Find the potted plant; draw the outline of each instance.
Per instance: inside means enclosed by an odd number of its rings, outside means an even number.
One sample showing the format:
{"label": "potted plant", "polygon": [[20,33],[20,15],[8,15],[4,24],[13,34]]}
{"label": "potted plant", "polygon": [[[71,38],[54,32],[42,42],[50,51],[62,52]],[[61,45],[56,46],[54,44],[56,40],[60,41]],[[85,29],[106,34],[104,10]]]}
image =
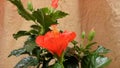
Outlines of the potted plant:
{"label": "potted plant", "polygon": [[[76,33],[74,32],[64,31],[57,28],[57,25],[59,25],[58,20],[59,19],[64,17],[68,15],[68,13],[66,13],[60,10],[57,10],[58,4],[58,0],[52,0],[52,2],[51,7],[46,7],[42,8],[34,9],[31,2],[28,2],[28,6],[27,9],[25,9],[21,1],[22,0],[8,0],[17,7],[19,15],[21,15],[25,20],[34,22],[31,26],[30,25],[31,29],[27,31],[25,30],[18,31],[15,35],[14,33],[13,36],[16,40],[20,37],[24,36],[28,36],[22,48],[18,48],[18,49],[12,51],[9,56],[19,56],[24,54],[28,54],[28,56],[27,57],[22,59],[16,64],[14,68],[28,68],[32,66],[33,66],[36,68],[80,68],[81,65],[81,68],[103,68],[108,64],[109,64],[111,60],[107,57],[103,55],[111,51],[100,45],[95,50],[91,49],[93,45],[95,45],[98,43],[93,41],[93,40],[95,36],[95,32],[93,28],[87,35],[84,31],[81,34],[80,39],[81,37],[81,42],[78,42],[74,40],[76,36]],[[68,43],[72,43],[73,45],[73,47],[68,47]],[[56,61],[51,64],[49,63],[53,60]],[[85,41],[86,39],[86,43]]]}

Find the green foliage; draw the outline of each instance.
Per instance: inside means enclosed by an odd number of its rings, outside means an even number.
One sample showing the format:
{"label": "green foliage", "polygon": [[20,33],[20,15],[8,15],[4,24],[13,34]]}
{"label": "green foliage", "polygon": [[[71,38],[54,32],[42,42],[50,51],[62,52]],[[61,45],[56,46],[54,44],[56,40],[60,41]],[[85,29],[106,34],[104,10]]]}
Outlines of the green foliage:
{"label": "green foliage", "polygon": [[110,50],[105,48],[106,47],[101,46],[97,46],[99,47],[94,51],[97,53],[102,54],[106,54],[110,52]]}
{"label": "green foliage", "polygon": [[77,58],[73,56],[69,56],[71,57],[67,56],[65,57],[64,66],[66,68],[79,68],[79,62]]}
{"label": "green foliage", "polygon": [[35,42],[35,37],[34,36],[30,36],[26,42],[25,41],[24,47],[29,54],[32,55],[32,52],[36,47],[37,46]]}
{"label": "green foliage", "polygon": [[[108,57],[106,57],[100,53],[104,53],[104,54],[108,52],[108,49],[102,48],[100,47],[102,46],[98,47],[98,49],[93,52],[88,54],[85,56],[83,56],[83,58],[81,62],[81,67],[84,68],[103,68],[108,65],[111,61]],[[107,50],[107,51],[106,52],[106,50]],[[97,52],[96,53],[96,51],[97,51]]]}
{"label": "green foliage", "polygon": [[21,48],[19,49],[13,50],[9,56],[8,57],[12,56],[12,55],[16,56],[20,56],[22,54],[26,53],[26,49],[25,48]]}
{"label": "green foliage", "polygon": [[59,10],[57,11],[55,11],[55,12],[51,14],[51,16],[54,20],[62,18],[66,16],[67,15],[69,14],[64,12],[63,12]]}
{"label": "green foliage", "polygon": [[91,50],[92,46],[98,43],[93,41],[95,35],[95,31],[93,30],[91,31],[90,31],[87,37],[88,37],[87,40],[86,44],[84,43],[85,39],[84,39],[86,36],[84,32],[81,34],[84,35],[80,38],[82,38],[82,41],[79,47],[76,43],[75,45],[73,41],[72,43],[74,44],[74,48],[77,53],[76,54],[79,60],[80,58],[81,61],[81,67],[84,68],[103,68],[107,66],[111,61],[109,58],[104,56],[104,54],[106,54],[110,52],[110,50],[105,48],[106,47],[101,46],[97,46],[99,47],[95,50]]}
{"label": "green foliage", "polygon": [[56,63],[50,68],[62,68],[62,65],[60,63]]}
{"label": "green foliage", "polygon": [[86,49],[90,49],[93,45],[97,43],[98,42],[90,42],[92,43],[88,43],[86,46]]}
{"label": "green foliage", "polygon": [[39,32],[41,28],[40,26],[36,25],[31,25],[31,28]]}
{"label": "green foliage", "polygon": [[13,36],[16,40],[20,37],[30,35],[30,33],[26,31],[20,31],[15,34],[13,34]]}
{"label": "green foliage", "polygon": [[24,43],[24,47],[19,49],[13,50],[9,56],[9,57],[13,55],[15,56],[19,56],[23,54],[32,54],[33,50],[36,48],[37,48],[35,41],[35,37],[33,36],[28,37],[28,40]]}
{"label": "green foliage", "polygon": [[96,56],[97,55],[92,55],[91,53],[90,55],[84,56],[81,61],[81,67],[84,68],[96,68],[96,62],[95,64]]}
{"label": "green foliage", "polygon": [[18,8],[18,12],[21,16],[27,20],[30,20],[35,21],[35,18],[24,8],[22,3],[21,0],[8,0]]}
{"label": "green foliage", "polygon": [[41,24],[45,30],[46,33],[49,29],[50,25],[54,24],[58,24],[57,19],[65,17],[67,14],[67,13],[60,11],[56,11],[54,12],[48,8],[42,8],[40,9],[36,9],[38,10],[34,11],[32,15],[35,17],[37,22],[39,22],[39,24]]}
{"label": "green foliage", "polygon": [[96,58],[96,67],[99,68],[105,68],[111,61],[108,57],[100,56]]}
{"label": "green foliage", "polygon": [[29,57],[25,57],[27,58],[24,58],[18,62],[16,66],[13,68],[28,68],[30,66],[35,66],[39,63],[38,62],[37,58]]}
{"label": "green foliage", "polygon": [[51,8],[43,8],[35,10],[34,10],[32,5],[30,1],[28,4],[28,8],[27,6],[28,10],[32,11],[30,12],[29,12],[24,8],[22,3],[21,0],[8,0],[15,5],[18,9],[18,13],[24,18],[27,20],[31,20],[35,22],[35,24],[38,24],[36,25],[40,24],[39,27],[41,27],[42,26],[44,30],[43,34],[47,32],[49,29],[50,25],[59,23],[57,22],[57,18],[58,19],[65,17],[67,14],[68,16],[68,14],[59,10],[57,11],[55,11]]}
{"label": "green foliage", "polygon": [[[52,54],[51,54],[45,50],[38,47],[37,46],[35,42],[35,36],[29,36],[27,40],[24,44],[24,47],[19,49],[13,50],[9,56],[7,57],[13,56],[11,55],[18,56],[19,56],[23,54],[28,54],[28,55],[36,57],[38,59],[33,60],[35,59],[29,58],[24,58],[23,60],[19,61],[19,63],[14,67],[17,68],[21,68],[21,65],[23,68],[27,68],[28,66],[35,66],[33,65],[31,64],[33,63],[37,63],[39,64],[35,65],[36,66],[40,67],[38,66],[43,63],[45,65],[42,67],[48,67],[48,65],[49,61],[53,58]],[[26,65],[27,64],[29,65]]]}
{"label": "green foliage", "polygon": [[[42,68],[61,68],[64,66],[61,63],[57,62],[58,61],[60,60],[55,60],[57,61],[53,65],[49,66],[49,62],[53,59],[55,59],[57,58],[52,55],[54,54],[49,53],[47,50],[37,46],[37,44],[35,42],[36,37],[39,35],[43,35],[49,31],[50,31],[49,27],[54,24],[58,24],[58,19],[62,18],[68,15],[69,14],[62,11],[51,8],[44,8],[34,9],[32,4],[33,3],[29,2],[28,3],[27,9],[25,9],[21,1],[22,0],[8,0],[17,7],[19,15],[20,15],[25,19],[29,21],[29,20],[34,22],[34,24],[30,26],[32,28],[28,31],[24,31],[26,30],[19,31],[15,34],[13,34],[14,39],[18,40],[17,39],[24,36],[28,36],[26,41],[25,42],[23,47],[22,48],[13,50],[8,57],[13,56],[19,56],[24,54],[28,54],[30,56],[25,58],[24,58],[18,62],[16,66],[13,68],[28,68],[30,66],[36,66],[36,68],[39,68],[41,64],[42,66]],[[91,30],[88,34],[88,36],[86,36],[87,34],[84,32],[82,32],[81,37],[82,40],[79,46],[77,41],[72,41],[72,44],[75,46],[72,48],[67,48],[67,49],[64,56],[62,57],[64,58],[63,63],[65,68],[78,68],[79,66],[80,61],[81,63],[82,68],[103,68],[108,64],[109,64],[111,60],[107,57],[103,56],[111,50],[104,48],[106,47],[100,46],[95,50],[91,50],[92,46],[96,44],[98,42],[93,42],[93,40],[95,36],[95,31],[93,30]],[[84,39],[87,38],[86,40]]]}

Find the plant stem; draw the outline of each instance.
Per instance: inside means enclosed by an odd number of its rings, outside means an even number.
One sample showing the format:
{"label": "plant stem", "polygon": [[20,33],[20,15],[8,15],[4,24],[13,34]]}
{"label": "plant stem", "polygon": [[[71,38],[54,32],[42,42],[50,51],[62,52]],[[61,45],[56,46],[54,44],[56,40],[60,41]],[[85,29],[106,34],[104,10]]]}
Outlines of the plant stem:
{"label": "plant stem", "polygon": [[60,56],[59,63],[60,63],[62,67],[60,68],[64,68],[63,62],[64,60],[64,51],[61,57]]}
{"label": "plant stem", "polygon": [[41,28],[39,35],[43,35],[45,31],[44,27],[42,25],[40,26]]}

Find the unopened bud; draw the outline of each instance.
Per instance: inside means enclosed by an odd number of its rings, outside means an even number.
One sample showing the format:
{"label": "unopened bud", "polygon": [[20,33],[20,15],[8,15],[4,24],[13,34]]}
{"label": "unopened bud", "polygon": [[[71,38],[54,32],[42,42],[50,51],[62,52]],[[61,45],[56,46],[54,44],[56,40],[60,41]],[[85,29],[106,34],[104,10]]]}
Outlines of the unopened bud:
{"label": "unopened bud", "polygon": [[89,32],[88,36],[88,40],[91,41],[94,39],[95,33],[94,29],[93,29]]}
{"label": "unopened bud", "polygon": [[85,37],[85,31],[83,31],[81,35],[81,38],[84,39]]}

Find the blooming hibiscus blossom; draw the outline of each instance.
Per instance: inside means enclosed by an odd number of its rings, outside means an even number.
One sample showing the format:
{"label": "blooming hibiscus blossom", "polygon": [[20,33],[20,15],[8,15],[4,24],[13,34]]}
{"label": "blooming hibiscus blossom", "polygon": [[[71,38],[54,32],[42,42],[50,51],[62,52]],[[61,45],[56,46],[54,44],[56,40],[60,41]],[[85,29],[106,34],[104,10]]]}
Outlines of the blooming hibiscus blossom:
{"label": "blooming hibiscus blossom", "polygon": [[76,36],[77,35],[73,32],[62,32],[62,33],[58,31],[58,28],[57,30],[55,26],[50,27],[52,28],[52,31],[47,32],[46,34],[42,36],[38,36],[36,39],[36,43],[39,44],[37,45],[46,49],[53,54],[54,54],[60,57],[62,53],[63,53],[67,46],[69,42],[71,42]]}
{"label": "blooming hibiscus blossom", "polygon": [[58,6],[58,1],[60,0],[52,0],[52,4],[50,5],[54,8],[57,8]]}

